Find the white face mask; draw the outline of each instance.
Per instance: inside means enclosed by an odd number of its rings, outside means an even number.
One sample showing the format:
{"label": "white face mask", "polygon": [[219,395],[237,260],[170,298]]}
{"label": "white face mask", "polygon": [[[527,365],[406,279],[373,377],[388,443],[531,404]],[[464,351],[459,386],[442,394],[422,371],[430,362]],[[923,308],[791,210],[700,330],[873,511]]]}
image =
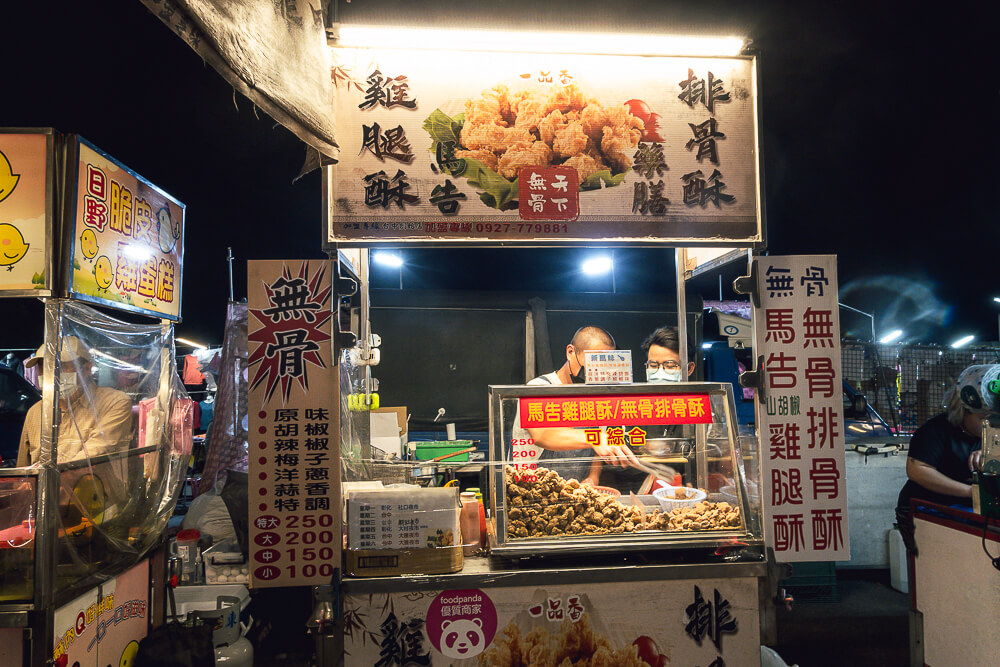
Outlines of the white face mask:
{"label": "white face mask", "polygon": [[63,398],[70,398],[79,386],[79,379],[77,374],[74,370],[62,373],[59,379],[59,384],[60,396]]}
{"label": "white face mask", "polygon": [[669,370],[661,367],[655,370],[646,369],[646,373],[647,381],[651,383],[677,383],[681,382],[681,373],[680,369]]}

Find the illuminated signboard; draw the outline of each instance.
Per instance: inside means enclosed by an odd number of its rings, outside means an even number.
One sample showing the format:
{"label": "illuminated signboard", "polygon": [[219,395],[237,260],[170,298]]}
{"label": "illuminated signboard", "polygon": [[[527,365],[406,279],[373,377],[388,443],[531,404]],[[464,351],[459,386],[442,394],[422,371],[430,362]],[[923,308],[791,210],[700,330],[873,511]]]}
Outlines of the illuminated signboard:
{"label": "illuminated signboard", "polygon": [[756,105],[756,60],[752,57],[657,57],[418,51],[332,47],[340,160],[327,171],[327,243],[360,242],[494,240],[569,241],[577,240],[662,241],[749,245],[763,240],[759,201],[760,187]]}
{"label": "illuminated signboard", "polygon": [[70,266],[66,267],[70,294],[78,299],[176,321],[180,321],[185,205],[84,140],[80,137],[75,144],[76,173],[70,177],[77,188],[73,196],[74,210],[68,227],[73,235],[66,241]]}

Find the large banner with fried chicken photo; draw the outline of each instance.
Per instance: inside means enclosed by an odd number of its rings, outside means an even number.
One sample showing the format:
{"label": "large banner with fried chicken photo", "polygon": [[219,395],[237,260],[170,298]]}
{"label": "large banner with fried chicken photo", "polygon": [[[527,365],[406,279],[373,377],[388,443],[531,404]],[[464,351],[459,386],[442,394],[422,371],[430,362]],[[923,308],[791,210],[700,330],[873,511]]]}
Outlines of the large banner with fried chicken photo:
{"label": "large banner with fried chicken photo", "polygon": [[344,599],[345,664],[349,667],[425,665],[459,667],[509,667],[519,665],[586,665],[592,667],[719,667],[758,664],[760,640],[756,577],[592,583],[553,583],[543,586],[520,586],[380,593],[347,593]]}
{"label": "large banner with fried chicken photo", "polygon": [[756,102],[756,60],[752,57],[658,57],[492,53],[342,48],[331,49],[340,160],[328,173],[328,242],[416,240],[437,241],[484,239],[679,241],[750,243],[762,240]]}

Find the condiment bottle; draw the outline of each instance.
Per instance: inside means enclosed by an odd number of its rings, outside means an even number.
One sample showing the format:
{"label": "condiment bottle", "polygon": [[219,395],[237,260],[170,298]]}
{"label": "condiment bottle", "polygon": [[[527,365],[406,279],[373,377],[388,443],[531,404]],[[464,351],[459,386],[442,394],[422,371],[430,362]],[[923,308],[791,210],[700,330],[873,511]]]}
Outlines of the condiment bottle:
{"label": "condiment bottle", "polygon": [[478,549],[480,541],[479,518],[479,504],[475,497],[475,493],[466,491],[460,493],[461,504],[460,525],[464,555],[474,555]]}
{"label": "condiment bottle", "polygon": [[480,537],[479,546],[484,549],[487,545],[487,534],[485,510],[483,500],[483,496],[479,488],[469,488],[467,491],[474,492],[478,503],[479,517],[479,525]]}

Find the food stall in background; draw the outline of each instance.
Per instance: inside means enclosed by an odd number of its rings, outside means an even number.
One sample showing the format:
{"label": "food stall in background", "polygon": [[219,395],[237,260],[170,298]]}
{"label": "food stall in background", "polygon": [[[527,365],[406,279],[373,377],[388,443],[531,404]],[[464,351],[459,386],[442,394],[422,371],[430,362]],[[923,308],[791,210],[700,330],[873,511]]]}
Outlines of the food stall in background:
{"label": "food stall in background", "polygon": [[[192,408],[176,373],[173,326],[180,316],[184,206],[84,140],[45,129],[0,131],[0,178],[0,225],[8,234],[1,243],[17,252],[0,288],[3,296],[39,296],[46,302],[41,401],[28,412],[18,468],[0,470],[0,656],[4,665],[76,664],[86,665],[129,664],[154,615],[149,586],[163,590],[163,563],[152,566],[183,481],[192,443]],[[86,301],[155,317],[157,324],[129,324],[81,302]],[[64,191],[53,187],[53,181],[67,184]]]}

